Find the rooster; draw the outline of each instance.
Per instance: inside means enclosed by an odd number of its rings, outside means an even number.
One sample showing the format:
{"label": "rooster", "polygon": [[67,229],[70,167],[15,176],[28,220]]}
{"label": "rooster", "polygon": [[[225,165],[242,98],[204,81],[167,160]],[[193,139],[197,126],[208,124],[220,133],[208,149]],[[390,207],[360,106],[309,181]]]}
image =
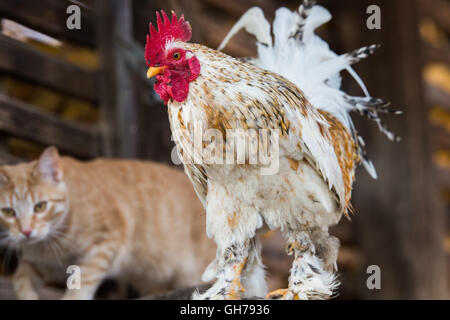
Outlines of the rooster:
{"label": "rooster", "polygon": [[[336,55],[324,41],[314,34],[314,30],[331,19],[330,12],[310,1],[305,1],[295,12],[282,7],[276,11],[272,31],[260,8],[255,7],[247,11],[230,31],[219,49],[223,48],[232,36],[243,28],[256,37],[258,54],[256,58],[238,59],[201,45],[187,42],[191,39],[191,25],[173,12],[171,19],[162,11],[157,13],[157,29],[151,24],[145,50],[148,78],[155,77],[154,89],[167,105],[171,130],[186,172],[206,210],[207,233],[217,244],[216,257],[203,274],[203,281],[217,280],[206,292],[194,294],[193,299],[239,299],[249,297],[265,297],[269,299],[328,299],[336,293],[338,282],[335,275],[339,240],[329,234],[328,228],[352,212],[350,201],[356,166],[361,163],[375,179],[375,169],[364,153],[364,143],[353,125],[349,112],[354,110],[375,121],[383,132],[391,139],[396,139],[384,126],[378,114],[382,112],[394,112],[384,100],[372,98],[351,65],[374,52],[377,46],[368,46],[343,55]],[[268,163],[250,161],[250,146],[244,147],[244,161],[206,161],[204,140],[198,145],[195,137],[197,128],[211,129],[219,135],[209,140],[218,152],[225,148],[217,137],[221,135],[226,138],[225,146],[230,146],[230,131],[246,132],[251,130],[277,132],[268,144],[276,146],[277,171],[263,174],[261,169]],[[257,235],[263,230],[280,228],[287,243],[287,253],[294,256],[287,288],[268,293],[261,257],[261,247]],[[363,89],[365,97],[351,96],[340,90],[341,81],[340,72],[344,70],[348,71]],[[262,148],[266,140],[262,139],[256,141],[257,148]]]}

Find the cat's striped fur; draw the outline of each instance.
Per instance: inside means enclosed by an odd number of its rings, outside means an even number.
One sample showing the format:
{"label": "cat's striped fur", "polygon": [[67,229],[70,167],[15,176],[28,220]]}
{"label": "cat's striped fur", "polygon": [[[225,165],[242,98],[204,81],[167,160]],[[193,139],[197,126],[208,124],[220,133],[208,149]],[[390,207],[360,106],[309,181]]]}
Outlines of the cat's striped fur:
{"label": "cat's striped fur", "polygon": [[[123,282],[130,282],[140,293],[147,294],[168,289],[196,285],[200,280],[201,272],[213,256],[213,250],[204,233],[204,222],[203,209],[195,194],[189,181],[182,172],[160,164],[137,161],[101,159],[89,162],[81,162],[71,158],[59,156],[56,148],[47,148],[38,161],[10,166],[0,167],[0,208],[13,208],[15,216],[7,216],[0,210],[0,224],[5,230],[2,240],[21,249],[22,254],[18,268],[13,277],[13,282],[18,298],[27,299],[38,298],[33,286],[34,280],[63,281],[67,278],[66,267],[73,264],[81,267],[81,290],[66,290],[65,299],[91,299],[101,281],[108,276],[116,276]],[[39,213],[33,211],[34,206],[41,201],[46,201],[46,210]],[[32,229],[30,237],[23,234]]]}

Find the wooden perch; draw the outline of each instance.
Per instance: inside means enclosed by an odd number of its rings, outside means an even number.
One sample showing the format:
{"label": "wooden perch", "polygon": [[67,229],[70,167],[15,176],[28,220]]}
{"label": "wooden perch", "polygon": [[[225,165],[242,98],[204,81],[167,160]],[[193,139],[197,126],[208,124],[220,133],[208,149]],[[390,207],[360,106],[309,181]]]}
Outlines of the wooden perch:
{"label": "wooden perch", "polygon": [[165,293],[157,294],[144,297],[140,298],[142,300],[190,300],[192,296],[192,295],[197,289],[200,293],[206,290],[210,287],[210,284],[205,284],[199,286],[188,288],[178,289]]}
{"label": "wooden perch", "polygon": [[[199,292],[203,292],[210,288],[211,284],[204,284],[194,287],[181,289],[177,289],[166,293],[158,294],[153,295],[140,298],[142,300],[191,300],[193,294],[197,289]],[[246,298],[243,300],[260,300],[263,298],[256,297],[252,297],[250,298]]]}

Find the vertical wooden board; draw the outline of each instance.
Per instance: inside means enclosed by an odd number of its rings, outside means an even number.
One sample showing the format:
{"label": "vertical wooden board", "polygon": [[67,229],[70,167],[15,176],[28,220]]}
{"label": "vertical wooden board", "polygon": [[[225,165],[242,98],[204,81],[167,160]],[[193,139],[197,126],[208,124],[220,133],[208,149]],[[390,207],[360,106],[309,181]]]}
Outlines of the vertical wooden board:
{"label": "vertical wooden board", "polygon": [[137,101],[135,80],[131,68],[127,63],[126,52],[131,47],[130,43],[133,39],[132,28],[132,2],[124,0],[114,0],[108,1],[96,0],[98,38],[101,67],[99,74],[101,86],[100,90],[102,114],[104,120],[102,128],[104,132],[104,155],[132,158],[137,156],[137,130],[136,126],[137,120],[136,115],[137,109],[136,105]]}

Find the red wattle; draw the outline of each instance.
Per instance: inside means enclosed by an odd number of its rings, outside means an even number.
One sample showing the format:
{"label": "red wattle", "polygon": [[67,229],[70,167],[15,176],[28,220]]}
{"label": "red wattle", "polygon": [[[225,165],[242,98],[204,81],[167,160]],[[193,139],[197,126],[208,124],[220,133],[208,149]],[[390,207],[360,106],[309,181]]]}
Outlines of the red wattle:
{"label": "red wattle", "polygon": [[190,82],[196,79],[198,76],[200,72],[200,63],[198,59],[195,56],[188,60],[188,64],[190,69],[190,75],[188,81]]}
{"label": "red wattle", "polygon": [[162,83],[156,82],[154,85],[154,89],[155,91],[166,104],[169,99],[170,99],[170,96],[168,92],[168,87],[166,83]]}
{"label": "red wattle", "polygon": [[186,79],[179,77],[178,78],[172,79],[172,80],[168,88],[168,91],[171,97],[175,100],[179,102],[180,102],[184,101],[187,97],[189,89],[189,83]]}
{"label": "red wattle", "polygon": [[163,73],[156,76],[156,81],[154,88],[163,101],[167,103],[171,98],[178,102],[182,102],[187,98],[189,90],[189,83],[195,80],[200,73],[200,64],[198,59],[194,56],[185,62],[183,69],[175,69],[167,68]]}

